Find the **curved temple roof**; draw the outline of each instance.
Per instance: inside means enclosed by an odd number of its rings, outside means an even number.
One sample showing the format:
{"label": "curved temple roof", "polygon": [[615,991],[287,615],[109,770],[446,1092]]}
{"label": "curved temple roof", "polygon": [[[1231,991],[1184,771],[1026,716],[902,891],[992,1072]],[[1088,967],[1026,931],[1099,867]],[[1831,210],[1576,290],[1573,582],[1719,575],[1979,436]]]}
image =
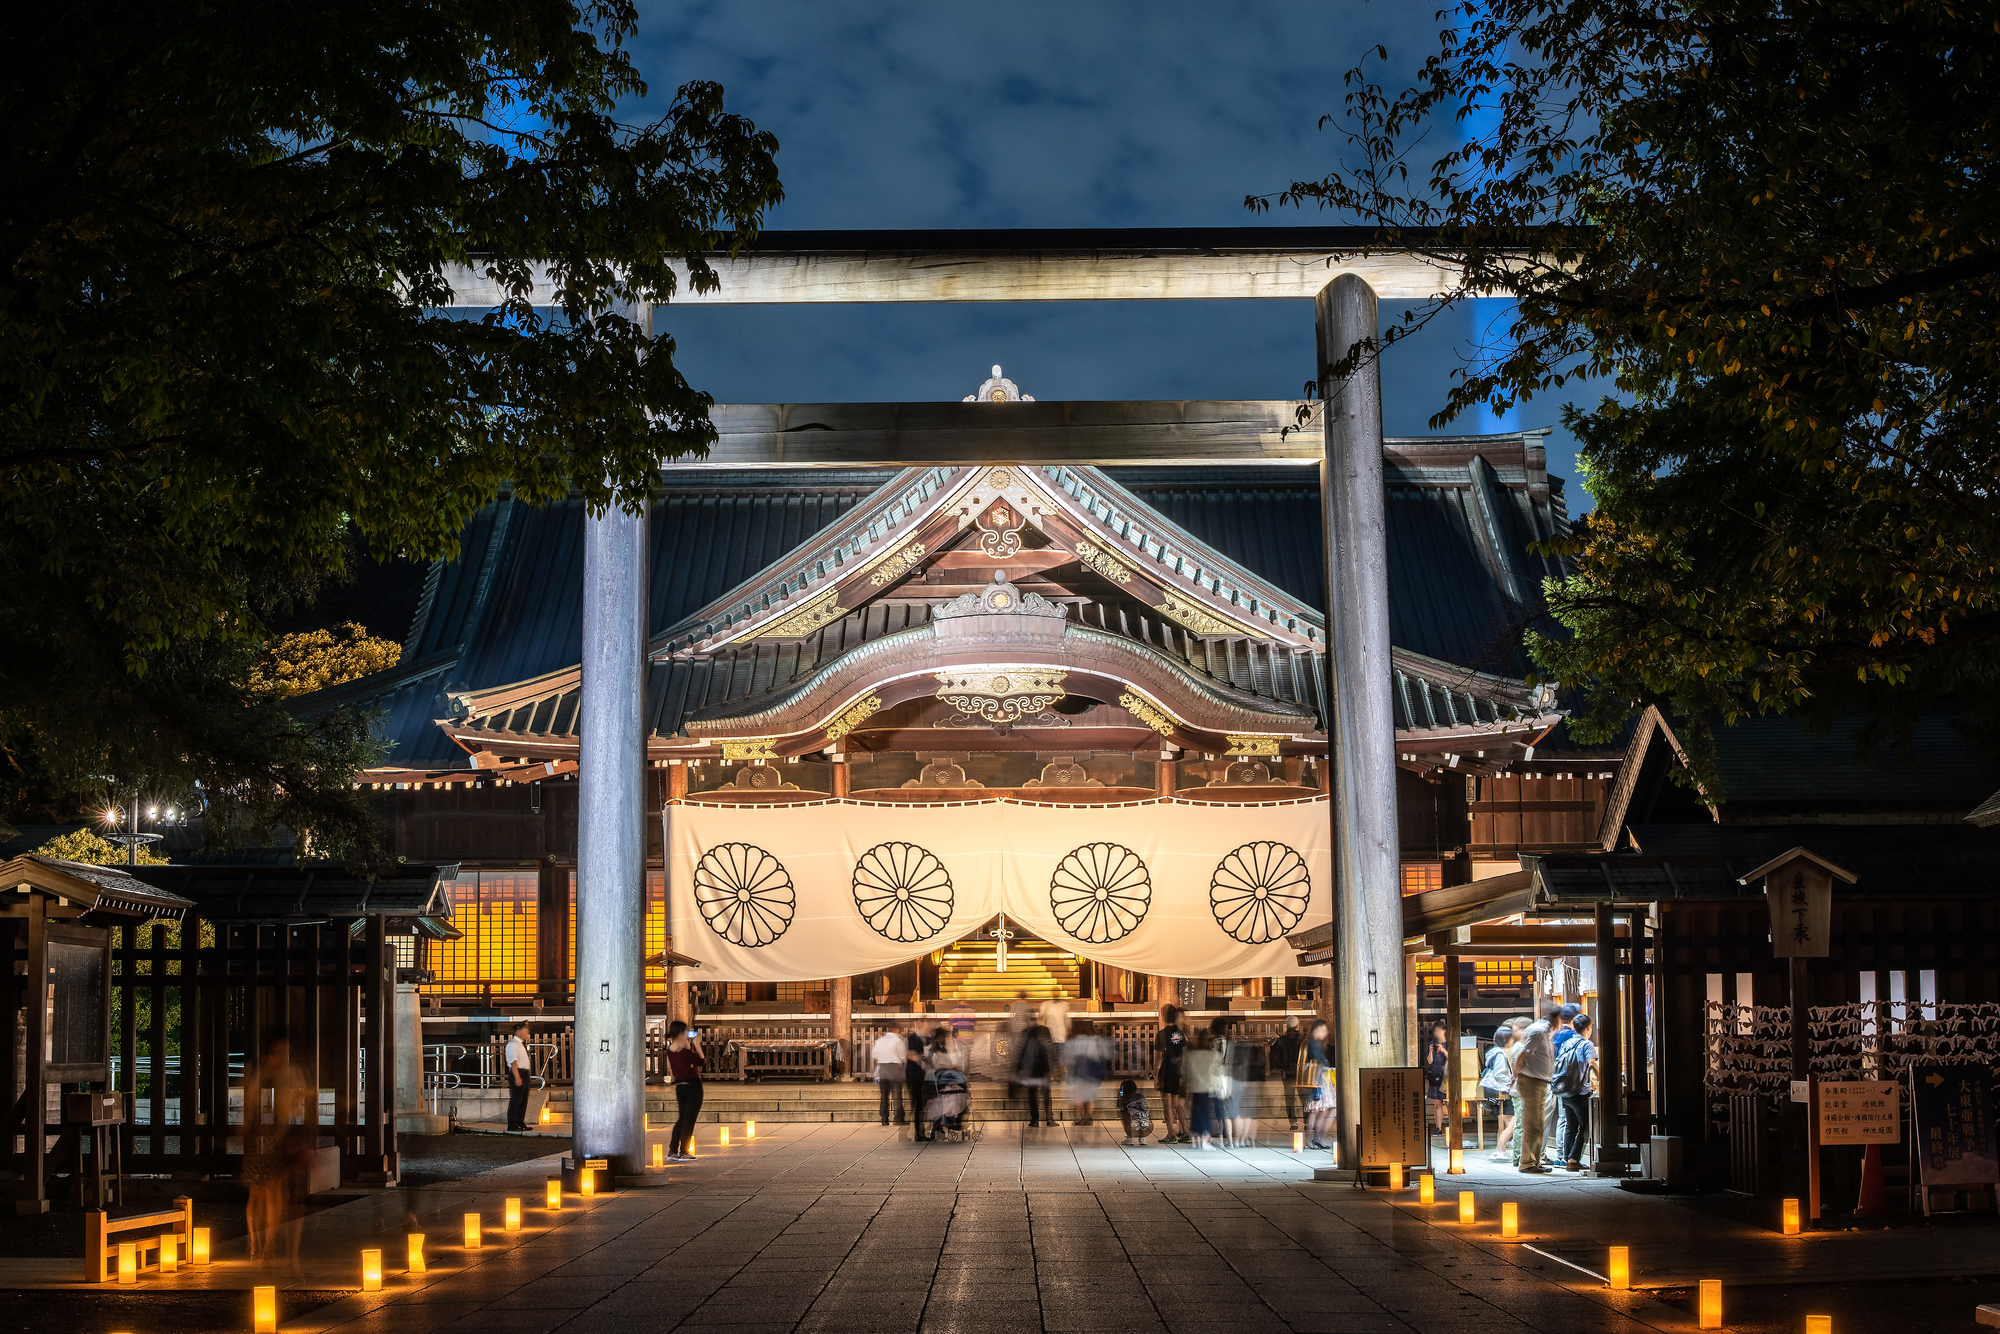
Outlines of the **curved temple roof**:
{"label": "curved temple roof", "polygon": [[[1021,511],[1009,578],[1063,606],[1067,635],[1179,679],[1189,706],[1201,698],[1264,715],[1257,731],[1323,747],[1324,671],[1318,473],[1309,466],[1270,464],[1115,468],[1015,465],[667,470],[653,528],[649,725],[658,754],[714,745],[730,719],[762,719],[865,645],[929,637],[939,602],[983,580],[980,519],[997,500]],[[1461,740],[1509,733],[1526,742],[1554,718],[1546,700],[1524,686],[1520,625],[1540,609],[1540,580],[1557,569],[1527,546],[1567,528],[1560,480],[1547,477],[1538,435],[1389,441],[1392,628],[1399,752],[1458,749]],[[398,777],[573,756],[580,639],[581,504],[533,507],[504,498],[469,524],[460,560],[432,568],[401,667],[312,698],[382,708]]]}

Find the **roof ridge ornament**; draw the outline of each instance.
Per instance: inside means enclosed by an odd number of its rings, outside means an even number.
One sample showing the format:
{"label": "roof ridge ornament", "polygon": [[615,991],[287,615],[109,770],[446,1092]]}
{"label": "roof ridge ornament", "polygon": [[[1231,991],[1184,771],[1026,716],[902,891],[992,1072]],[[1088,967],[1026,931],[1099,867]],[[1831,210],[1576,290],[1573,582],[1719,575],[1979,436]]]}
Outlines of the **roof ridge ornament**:
{"label": "roof ridge ornament", "polygon": [[980,384],[976,392],[963,398],[961,402],[1035,402],[1034,397],[1022,393],[1018,385],[1003,375],[1001,366],[996,364],[991,367],[991,376]]}
{"label": "roof ridge ornament", "polygon": [[974,616],[1031,616],[1066,621],[1068,608],[1065,604],[1051,602],[1038,593],[1022,591],[1007,579],[1007,570],[997,569],[993,572],[991,585],[979,593],[967,592],[934,607],[932,613],[933,620],[946,620]]}

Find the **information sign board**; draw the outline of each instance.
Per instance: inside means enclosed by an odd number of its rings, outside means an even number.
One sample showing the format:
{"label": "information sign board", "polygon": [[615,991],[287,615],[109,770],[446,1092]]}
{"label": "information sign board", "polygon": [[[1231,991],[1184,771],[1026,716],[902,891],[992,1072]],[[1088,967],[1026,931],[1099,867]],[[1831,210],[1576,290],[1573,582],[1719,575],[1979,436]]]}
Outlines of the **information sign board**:
{"label": "information sign board", "polygon": [[1421,1067],[1365,1067],[1360,1070],[1360,1092],[1361,1166],[1365,1168],[1428,1162],[1429,1138],[1425,1115],[1424,1074]]}
{"label": "information sign board", "polygon": [[1819,1083],[1819,1142],[1826,1145],[1877,1143],[1900,1143],[1902,1136],[1902,1118],[1899,1089],[1894,1081],[1846,1081]]}
{"label": "information sign board", "polygon": [[1915,1141],[1912,1156],[1918,1164],[1920,1181],[1925,1185],[1962,1185],[2000,1182],[2000,1153],[1996,1153],[1991,1071],[1984,1065],[1962,1063],[1911,1067],[1910,1078],[1915,1126]]}

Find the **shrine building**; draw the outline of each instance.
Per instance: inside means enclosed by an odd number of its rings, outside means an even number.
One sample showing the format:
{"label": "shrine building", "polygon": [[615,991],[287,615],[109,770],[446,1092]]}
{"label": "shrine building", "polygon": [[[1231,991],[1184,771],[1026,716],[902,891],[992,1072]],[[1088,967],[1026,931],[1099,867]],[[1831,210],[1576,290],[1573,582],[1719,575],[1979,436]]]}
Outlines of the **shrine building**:
{"label": "shrine building", "polygon": [[[842,451],[890,452],[941,434],[982,441],[1001,460],[1008,441],[1109,433],[1143,453],[1283,442],[1301,403],[1036,403],[997,368],[960,403],[718,406],[720,441],[708,466],[666,465],[650,523],[646,668],[646,990],[651,1015],[821,1025],[850,1040],[854,1015],[1000,1008],[1017,995],[1069,998],[1078,1011],[1256,1011],[1256,1021],[1329,1010],[1324,964],[1300,964],[1300,940],[1329,922],[1328,683],[1320,477],[1312,459],[1119,466],[993,464],[842,468]],[[414,863],[453,863],[454,941],[408,942],[434,1020],[566,1011],[573,999],[584,507],[500,498],[467,524],[459,558],[429,568],[399,666],[314,698],[380,712],[388,759],[359,777],[376,795],[387,853]],[[1559,716],[1547,690],[1530,687],[1520,634],[1556,564],[1532,548],[1568,526],[1562,481],[1547,474],[1542,432],[1387,441],[1391,663],[1403,890],[1409,896],[1520,873],[1519,854],[1594,847],[1610,767],[1602,757],[1548,749]],[[1533,1001],[1529,962],[1484,964],[1467,1015],[1515,1013]],[[774,439],[813,447],[801,466],[727,467],[732,450]]]}

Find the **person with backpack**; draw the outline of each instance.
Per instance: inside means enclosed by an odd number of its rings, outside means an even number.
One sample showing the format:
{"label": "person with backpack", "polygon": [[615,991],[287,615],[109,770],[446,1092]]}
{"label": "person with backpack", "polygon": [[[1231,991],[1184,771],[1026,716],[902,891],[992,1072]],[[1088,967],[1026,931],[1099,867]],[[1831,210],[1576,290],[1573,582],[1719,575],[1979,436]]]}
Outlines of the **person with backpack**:
{"label": "person with backpack", "polygon": [[1551,1088],[1561,1099],[1564,1111],[1562,1148],[1563,1164],[1568,1171],[1582,1171],[1581,1158],[1590,1122],[1590,1103],[1595,1090],[1596,1051],[1590,1036],[1592,1020],[1580,1011],[1571,1022],[1575,1037],[1566,1043],[1557,1061]]}
{"label": "person with backpack", "polygon": [[[1560,1160],[1560,1153],[1565,1140],[1566,1128],[1564,1121],[1565,1106],[1554,1087],[1552,1073],[1546,1125],[1547,1136],[1544,1146],[1544,1156],[1552,1165]],[[1552,1063],[1559,1062],[1565,1047],[1577,1037],[1572,1023],[1582,1008],[1572,1002],[1561,1006],[1553,1022],[1550,1035]]]}

